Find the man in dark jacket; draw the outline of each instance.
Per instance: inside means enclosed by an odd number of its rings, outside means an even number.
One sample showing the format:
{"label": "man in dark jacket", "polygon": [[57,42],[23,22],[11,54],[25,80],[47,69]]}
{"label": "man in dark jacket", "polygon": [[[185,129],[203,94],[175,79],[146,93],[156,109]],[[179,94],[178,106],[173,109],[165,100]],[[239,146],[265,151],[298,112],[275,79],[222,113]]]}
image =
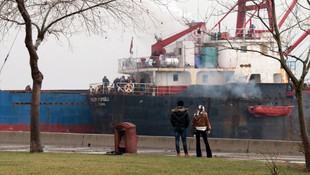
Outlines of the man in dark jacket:
{"label": "man in dark jacket", "polygon": [[180,156],[179,139],[181,135],[183,146],[183,148],[185,153],[185,157],[190,157],[188,153],[187,147],[186,136],[186,129],[188,126],[190,121],[189,118],[188,109],[184,107],[184,102],[182,101],[178,101],[177,105],[179,105],[174,109],[172,110],[171,115],[170,121],[173,127],[174,127],[175,137],[175,142],[177,154],[177,156]]}
{"label": "man in dark jacket", "polygon": [[104,77],[102,80],[104,88],[107,88],[108,87],[110,82],[109,83],[109,79],[105,76]]}

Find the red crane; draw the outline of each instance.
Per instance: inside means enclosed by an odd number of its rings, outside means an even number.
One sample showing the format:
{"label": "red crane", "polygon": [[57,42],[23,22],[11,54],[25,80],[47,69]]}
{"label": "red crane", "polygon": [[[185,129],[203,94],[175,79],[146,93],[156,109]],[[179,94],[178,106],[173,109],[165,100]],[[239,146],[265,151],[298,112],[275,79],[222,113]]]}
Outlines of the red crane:
{"label": "red crane", "polygon": [[[238,0],[238,1],[227,13],[211,30],[211,31],[217,26],[219,26],[219,31],[220,29],[220,24],[223,19],[237,6],[238,6],[238,12],[236,28],[236,33],[235,37],[238,38],[243,37],[244,33],[244,29],[247,24],[251,19],[255,13],[257,13],[258,9],[267,9],[269,24],[270,29],[273,30],[273,26],[271,9],[271,4],[270,0],[263,0],[260,4],[256,5],[247,5],[246,3],[251,1],[253,0]],[[310,33],[310,29],[308,29],[297,41],[284,52],[285,57],[286,56],[300,44]],[[279,29],[281,27],[294,7],[297,3],[298,0],[293,0],[292,3],[289,8],[285,14],[282,18],[278,25]],[[250,17],[246,22],[246,12],[249,11],[253,11],[251,10],[255,10],[255,11]],[[268,32],[268,30],[256,30],[255,33]]]}
{"label": "red crane", "polygon": [[[243,37],[244,33],[244,29],[246,24],[250,21],[254,14],[260,9],[267,9],[269,24],[269,26],[272,30],[273,26],[271,8],[271,4],[270,0],[263,0],[260,4],[256,5],[246,5],[246,2],[251,1],[253,0],[239,0],[237,4],[238,4],[238,12],[236,28],[236,36],[234,37],[238,38]],[[255,11],[250,18],[246,21],[246,12],[249,11],[253,11],[251,10],[255,10]]]}
{"label": "red crane", "polygon": [[287,56],[291,53],[291,51],[295,49],[310,33],[310,29],[308,29],[297,41],[284,52],[284,55]]}
{"label": "red crane", "polygon": [[[272,16],[270,5],[272,5],[271,4],[270,0],[263,0],[260,4],[256,5],[248,5],[245,3],[253,1],[251,0],[238,0],[238,1],[226,14],[210,31],[211,31],[217,26],[219,26],[219,32],[220,30],[220,24],[222,20],[224,20],[228,14],[232,12],[232,10],[236,8],[236,6],[238,6],[237,15],[236,32],[235,37],[238,38],[242,38],[244,35],[244,30],[246,25],[250,22],[251,25],[251,20],[255,13],[257,13],[257,11],[263,9],[267,9],[268,16],[269,22],[269,27],[272,28],[273,26],[271,15]],[[246,14],[248,11],[252,11],[254,10],[255,11],[247,21],[246,20]],[[256,30],[257,33],[262,32],[266,32],[266,30]]]}
{"label": "red crane", "polygon": [[[233,7],[234,9],[237,4],[238,6],[238,17],[237,22],[236,37],[242,37],[244,28],[247,23],[251,18],[252,18],[253,14],[250,18],[246,23],[245,20],[246,11],[253,10],[257,10],[258,6],[254,5],[248,6],[246,4],[247,1],[252,1],[250,0],[239,0],[238,3]],[[268,12],[269,23],[269,27],[273,30],[273,23],[271,19],[272,14],[271,11],[271,4],[270,0],[265,0],[260,4],[259,5],[259,9],[266,8]],[[297,41],[284,52],[285,57],[286,56],[300,44],[310,33],[310,29],[308,29]],[[283,17],[278,25],[279,29],[281,27],[288,16],[289,15],[296,4],[298,0],[293,0],[293,1],[289,8]]]}
{"label": "red crane", "polygon": [[[189,33],[198,28],[199,29],[205,30],[205,23],[203,22],[199,23],[196,23],[192,24],[189,28],[183,31],[168,38],[161,41],[158,41],[156,44],[152,45],[152,56],[154,56],[156,57],[162,54],[165,54],[166,52],[164,48],[164,47],[168,45],[185,35]],[[200,31],[201,33],[201,30],[198,30],[198,32]]]}
{"label": "red crane", "polygon": [[[267,9],[268,16],[269,22],[269,26],[272,30],[273,28],[272,16],[271,9],[271,4],[270,0],[263,0],[260,4],[256,5],[247,5],[246,3],[251,1],[253,0],[238,0],[238,1],[227,13],[211,30],[215,28],[218,24],[219,27],[221,22],[237,5],[238,7],[238,12],[236,28],[236,38],[243,37],[244,33],[244,29],[255,13],[257,13],[258,9]],[[152,54],[151,54],[154,58],[152,59],[156,61],[158,56],[166,53],[164,47],[170,44],[185,35],[189,33],[198,28],[205,30],[205,23],[201,22],[202,23],[196,23],[192,24],[189,28],[162,41],[158,41],[156,44],[152,45]],[[310,29],[307,30],[296,42],[285,51],[284,55],[288,55],[291,51],[297,47],[297,45],[301,43],[310,33]],[[286,13],[283,17],[278,25],[279,27],[280,28],[288,16],[289,14],[296,4],[298,0],[293,0],[292,4],[291,5]],[[246,13],[247,11],[251,11],[253,10],[255,11],[247,21],[246,19]],[[267,32],[267,30],[256,30],[255,33]]]}

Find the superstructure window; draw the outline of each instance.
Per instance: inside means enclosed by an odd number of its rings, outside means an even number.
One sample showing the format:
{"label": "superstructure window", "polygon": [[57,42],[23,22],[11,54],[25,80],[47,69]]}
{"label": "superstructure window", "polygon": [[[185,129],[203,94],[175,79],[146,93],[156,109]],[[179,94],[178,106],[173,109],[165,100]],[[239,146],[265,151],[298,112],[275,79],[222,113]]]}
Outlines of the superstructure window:
{"label": "superstructure window", "polygon": [[286,61],[286,63],[290,70],[295,71],[296,71],[296,61]]}
{"label": "superstructure window", "polygon": [[202,79],[203,83],[207,83],[208,81],[208,75],[203,75]]}
{"label": "superstructure window", "polygon": [[178,81],[178,74],[173,74],[173,81]]}
{"label": "superstructure window", "polygon": [[261,45],[261,49],[260,49],[262,54],[266,54],[267,56],[268,52],[268,47],[265,45]]}
{"label": "superstructure window", "polygon": [[256,83],[261,83],[261,75],[259,74],[251,74],[250,79],[250,81],[254,81]]}
{"label": "superstructure window", "polygon": [[275,73],[273,76],[274,83],[281,83],[282,79],[282,75],[279,73]]}
{"label": "superstructure window", "polygon": [[241,53],[247,53],[247,46],[241,46]]}

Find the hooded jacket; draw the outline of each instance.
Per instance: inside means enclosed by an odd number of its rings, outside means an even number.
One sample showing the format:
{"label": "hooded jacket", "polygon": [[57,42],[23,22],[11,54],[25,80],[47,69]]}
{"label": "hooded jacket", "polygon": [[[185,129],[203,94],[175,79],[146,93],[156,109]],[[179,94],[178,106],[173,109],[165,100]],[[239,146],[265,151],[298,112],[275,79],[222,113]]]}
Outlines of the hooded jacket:
{"label": "hooded jacket", "polygon": [[178,106],[178,107],[172,110],[171,112],[171,116],[170,121],[173,127],[183,127],[187,128],[189,124],[190,121],[189,116],[188,109],[182,106]]}

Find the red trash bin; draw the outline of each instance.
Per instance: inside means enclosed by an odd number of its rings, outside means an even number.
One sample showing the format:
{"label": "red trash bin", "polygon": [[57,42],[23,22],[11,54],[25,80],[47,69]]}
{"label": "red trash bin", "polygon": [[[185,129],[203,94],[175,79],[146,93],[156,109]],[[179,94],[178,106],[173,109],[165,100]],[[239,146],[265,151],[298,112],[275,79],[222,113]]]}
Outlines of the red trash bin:
{"label": "red trash bin", "polygon": [[114,134],[115,136],[115,154],[130,153],[137,153],[137,147],[138,137],[136,134],[136,125],[135,125],[132,123],[126,122],[122,122],[115,126]]}

